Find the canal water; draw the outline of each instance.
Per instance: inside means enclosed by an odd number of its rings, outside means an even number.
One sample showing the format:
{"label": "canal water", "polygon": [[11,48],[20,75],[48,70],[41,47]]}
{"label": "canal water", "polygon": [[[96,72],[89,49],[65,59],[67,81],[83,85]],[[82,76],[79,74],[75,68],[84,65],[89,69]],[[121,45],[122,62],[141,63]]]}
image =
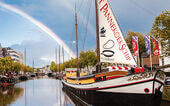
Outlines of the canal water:
{"label": "canal water", "polygon": [[18,83],[14,86],[11,86],[5,89],[1,90],[0,95],[0,106],[74,106],[74,104],[71,100],[64,92],[62,89],[62,85],[61,81],[54,79],[44,78],[40,78],[42,79],[37,79],[29,80],[24,82]]}
{"label": "canal water", "polygon": [[[38,78],[18,83],[12,86],[8,86],[3,88],[0,88],[0,106],[73,106],[77,105],[81,106],[83,105],[87,105],[86,103],[74,97],[73,94],[71,94],[63,90],[62,84],[60,80],[58,80],[46,77],[42,77]],[[170,103],[168,102],[162,101],[160,105],[161,106],[170,106]],[[145,106],[145,104],[139,104],[139,106]],[[114,104],[107,104],[107,106],[111,106]],[[121,99],[120,102],[120,106],[122,106],[121,103]],[[133,106],[135,105],[131,105],[129,106]],[[128,102],[127,104],[129,105]],[[118,105],[113,105],[116,106]]]}

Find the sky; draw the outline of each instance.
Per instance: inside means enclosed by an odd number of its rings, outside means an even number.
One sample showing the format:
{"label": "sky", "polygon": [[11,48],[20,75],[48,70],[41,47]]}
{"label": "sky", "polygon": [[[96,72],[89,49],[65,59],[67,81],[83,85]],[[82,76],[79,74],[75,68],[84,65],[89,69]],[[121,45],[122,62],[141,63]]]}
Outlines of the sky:
{"label": "sky", "polygon": [[[32,65],[34,58],[35,67],[41,67],[51,63],[51,61],[55,61],[56,59],[55,49],[60,46],[64,45],[65,49],[65,60],[71,59],[69,55],[73,51],[76,55],[75,34],[75,11],[74,13],[75,7],[75,2],[77,7],[78,19],[78,23],[79,45],[79,51],[83,50],[83,41],[86,37],[84,50],[95,49],[96,45],[95,30],[95,19],[94,0],[0,0],[0,3],[2,3],[12,7],[13,11],[10,10],[1,5],[0,6],[0,42],[3,47],[10,47],[18,51],[23,53],[25,47],[27,51],[27,65]],[[125,37],[128,31],[140,32],[145,33],[149,32],[152,27],[155,17],[159,15],[162,11],[166,10],[170,10],[170,0],[108,0],[114,13],[122,31]],[[27,18],[20,14],[14,11],[15,9],[27,15]],[[44,29],[49,32],[51,33],[44,32]],[[36,24],[40,22],[42,24]],[[31,17],[32,21],[29,20]]]}

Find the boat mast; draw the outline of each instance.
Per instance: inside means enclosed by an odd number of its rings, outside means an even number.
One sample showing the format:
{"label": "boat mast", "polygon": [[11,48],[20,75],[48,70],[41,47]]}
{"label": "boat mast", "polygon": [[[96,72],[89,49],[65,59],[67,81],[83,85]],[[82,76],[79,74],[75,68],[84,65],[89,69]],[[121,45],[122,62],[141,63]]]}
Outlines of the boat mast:
{"label": "boat mast", "polygon": [[58,70],[57,63],[57,48],[55,49],[56,61],[56,74]]}
{"label": "boat mast", "polygon": [[77,23],[77,18],[76,5],[75,6],[75,19],[76,33],[76,46],[77,60],[77,77],[80,77],[79,67],[78,56],[78,36]]}
{"label": "boat mast", "polygon": [[95,0],[95,5],[96,19],[96,36],[97,40],[96,38],[97,46],[97,51],[96,49],[97,55],[97,68],[96,72],[99,73],[101,72],[100,63],[100,50],[99,37],[99,25],[98,12],[98,6],[97,1],[99,0]]}
{"label": "boat mast", "polygon": [[33,74],[34,72],[34,57],[33,60],[33,66],[32,64],[33,70]]}
{"label": "boat mast", "polygon": [[65,73],[65,69],[64,58],[64,48],[62,47],[63,59],[63,70]]}
{"label": "boat mast", "polygon": [[60,72],[60,45],[59,47],[59,74]]}

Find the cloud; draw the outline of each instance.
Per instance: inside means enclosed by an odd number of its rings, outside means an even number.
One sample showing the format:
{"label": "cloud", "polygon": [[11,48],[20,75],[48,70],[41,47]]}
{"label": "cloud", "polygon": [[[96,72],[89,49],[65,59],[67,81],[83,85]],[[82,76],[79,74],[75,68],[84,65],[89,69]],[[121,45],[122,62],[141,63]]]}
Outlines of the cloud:
{"label": "cloud", "polygon": [[[43,37],[38,41],[30,40],[26,40],[24,41],[20,44],[15,44],[10,47],[14,49],[14,50],[19,51],[23,53],[24,53],[24,49],[26,48],[27,65],[28,65],[32,66],[33,60],[33,58],[35,62],[35,66],[38,67],[44,67],[42,66],[50,64],[51,61],[55,61],[56,55],[55,53],[55,49],[59,47],[59,45],[52,39],[45,36],[41,36]],[[65,60],[68,60],[69,58],[69,56],[66,52],[65,54]]]}
{"label": "cloud", "polygon": [[39,60],[45,61],[43,62],[48,62],[55,61],[55,59],[50,57],[43,56],[39,58],[41,59]]}

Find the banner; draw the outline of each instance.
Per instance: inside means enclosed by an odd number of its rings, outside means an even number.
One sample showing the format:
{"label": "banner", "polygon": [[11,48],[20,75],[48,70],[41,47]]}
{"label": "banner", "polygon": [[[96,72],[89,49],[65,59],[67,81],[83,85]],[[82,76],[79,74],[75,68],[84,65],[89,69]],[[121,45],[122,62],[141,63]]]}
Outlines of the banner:
{"label": "banner", "polygon": [[134,54],[134,56],[138,56],[139,52],[138,54],[138,37],[136,36],[132,36],[132,43]]}
{"label": "banner", "polygon": [[144,36],[145,42],[146,51],[147,55],[151,55],[150,42],[150,36],[148,35],[146,35]]}
{"label": "banner", "polygon": [[153,54],[154,56],[158,56],[159,54],[159,42],[153,37],[152,36],[153,46]]}
{"label": "banner", "polygon": [[100,52],[100,62],[118,63],[123,64],[129,64],[136,65],[136,63],[125,41],[121,31],[117,22],[111,9],[109,4],[107,0],[100,0],[98,1],[99,23],[99,28]]}

